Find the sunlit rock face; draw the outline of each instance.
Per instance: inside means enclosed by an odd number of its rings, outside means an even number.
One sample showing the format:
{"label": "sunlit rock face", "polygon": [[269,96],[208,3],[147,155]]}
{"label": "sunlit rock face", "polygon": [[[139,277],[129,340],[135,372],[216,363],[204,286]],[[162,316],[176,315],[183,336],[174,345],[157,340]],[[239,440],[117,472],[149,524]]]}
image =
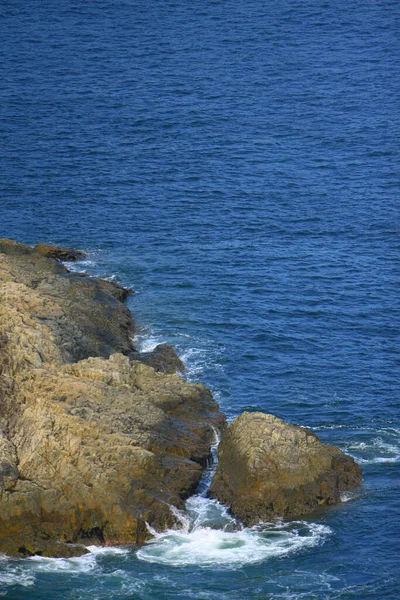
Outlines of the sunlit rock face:
{"label": "sunlit rock face", "polygon": [[129,357],[134,350],[131,340],[135,327],[131,314],[122,301],[129,292],[110,282],[69,272],[59,259],[65,259],[65,250],[40,246],[33,248],[8,240],[0,241],[0,552],[18,556],[34,554],[65,556],[84,553],[86,543],[116,544],[141,542],[149,536],[146,522],[158,531],[173,525],[176,520],[169,506],[182,507],[184,499],[195,489],[210,451],[215,429],[223,427],[224,419],[210,393],[204,386],[188,383],[176,375],[157,372],[151,367]]}
{"label": "sunlit rock face", "polygon": [[361,482],[361,469],[352,458],[335,446],[325,444],[313,433],[302,427],[291,425],[271,414],[245,412],[232,422],[223,435],[219,448],[219,463],[210,490],[210,495],[228,505],[233,514],[249,525],[279,517],[296,517],[310,513],[320,506],[334,504],[340,502],[340,493]]}

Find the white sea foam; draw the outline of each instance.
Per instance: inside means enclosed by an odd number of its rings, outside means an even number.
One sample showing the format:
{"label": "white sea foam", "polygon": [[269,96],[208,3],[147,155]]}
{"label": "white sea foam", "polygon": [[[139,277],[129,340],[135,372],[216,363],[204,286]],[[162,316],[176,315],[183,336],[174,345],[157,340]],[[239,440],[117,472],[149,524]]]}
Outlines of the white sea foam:
{"label": "white sea foam", "polygon": [[385,440],[381,436],[373,437],[366,441],[352,442],[346,445],[345,451],[353,456],[356,460],[362,464],[373,464],[396,463],[400,461],[400,441],[399,436],[386,432]]}
{"label": "white sea foam", "polygon": [[188,514],[184,511],[180,510],[174,506],[173,505],[169,505],[170,510],[175,517],[177,521],[180,525],[180,529],[183,531],[189,531],[190,525],[190,518]]}
{"label": "white sea foam", "polygon": [[103,555],[114,555],[127,556],[130,552],[129,548],[125,548],[114,546],[99,546],[91,545],[86,547],[90,552],[92,554],[96,556]]}
{"label": "white sea foam", "polygon": [[82,274],[87,274],[87,269],[91,269],[97,266],[94,261],[87,259],[76,261],[62,261],[69,271]]}
{"label": "white sea foam", "polygon": [[344,429],[349,431],[349,437],[354,438],[348,441],[338,442],[343,450],[361,464],[365,465],[398,463],[400,460],[400,430],[393,427],[359,427],[344,425],[329,425],[311,428],[318,431],[325,429],[337,430]]}
{"label": "white sea foam", "polygon": [[179,524],[179,528],[160,533],[148,528],[155,537],[137,552],[138,558],[148,562],[177,566],[194,565],[227,568],[258,562],[274,557],[283,556],[317,544],[323,541],[330,531],[328,527],[314,523],[300,522],[265,524],[250,528],[244,528],[229,514],[228,509],[216,500],[206,498],[204,494],[200,493],[189,498],[186,503],[186,511],[180,511],[174,507],[170,507]]}
{"label": "white sea foam", "polygon": [[155,349],[157,345],[165,343],[165,339],[160,336],[155,335],[137,334],[132,340],[135,348],[140,352],[146,353],[147,352],[151,352]]}
{"label": "white sea foam", "polygon": [[216,372],[221,372],[223,367],[219,360],[223,349],[214,347],[201,346],[181,348],[178,345],[177,349],[179,356],[184,363],[186,367],[185,377],[190,381],[193,380],[198,380],[203,374],[205,370],[210,370]]}
{"label": "white sea foam", "polygon": [[399,446],[395,444],[386,442],[380,437],[376,437],[368,442],[358,442],[350,443],[347,447],[348,450],[372,450],[376,449],[381,450],[384,452],[397,454],[399,451]]}
{"label": "white sea foam", "polygon": [[[172,506],[169,508],[176,518],[179,528],[159,533],[148,527],[154,537],[136,553],[139,559],[149,562],[177,566],[193,565],[226,568],[235,568],[241,565],[259,562],[275,557],[283,556],[321,543],[331,531],[328,527],[316,523],[300,522],[265,524],[250,528],[243,528],[237,520],[229,514],[228,509],[216,500],[207,498],[206,493],[215,468],[215,463],[204,472],[197,494],[189,498],[186,503],[186,511],[181,511]],[[213,447],[215,457],[220,434],[215,430],[215,441]]]}
{"label": "white sea foam", "polygon": [[357,493],[350,491],[345,491],[340,494],[340,499],[342,503],[345,503],[350,501],[356,498],[358,495]]}
{"label": "white sea foam", "polygon": [[203,371],[204,367],[207,363],[207,351],[203,348],[199,348],[194,347],[190,348],[183,350],[180,356],[186,367],[188,377],[196,377],[199,373]]}
{"label": "white sea foam", "polygon": [[170,530],[161,534],[141,548],[137,553],[138,558],[148,562],[180,566],[190,565],[222,567],[235,567],[242,565],[259,562],[272,558],[286,555],[321,543],[331,531],[328,527],[315,523],[298,522],[278,525],[271,524],[238,530],[233,532],[222,529],[200,526],[189,531],[185,530]]}
{"label": "white sea foam", "polygon": [[17,565],[10,561],[4,566],[8,569],[5,571],[0,571],[0,589],[12,586],[17,586],[28,587],[34,585],[35,579],[34,573],[28,571],[21,565]]}
{"label": "white sea foam", "polygon": [[22,562],[18,559],[11,559],[4,554],[0,554],[0,596],[7,596],[7,588],[11,586],[17,586],[28,587],[34,585],[35,581],[35,574],[26,569]]}
{"label": "white sea foam", "polygon": [[90,553],[79,557],[65,558],[52,558],[37,556],[32,556],[27,559],[31,566],[32,570],[39,572],[65,572],[73,574],[88,573],[93,572],[97,566],[97,558],[106,555],[110,555],[127,556],[131,550],[124,548],[108,546],[105,547],[92,545],[87,547]]}
{"label": "white sea foam", "polygon": [[[120,557],[127,556],[130,552],[129,548],[111,547],[87,546],[90,553],[80,557],[64,558],[53,558],[37,556],[33,556],[25,559],[11,559],[4,555],[0,555],[0,596],[5,595],[2,593],[7,587],[14,586],[21,586],[26,587],[35,585],[36,573],[62,573],[75,575],[93,573],[98,566],[97,559],[102,556],[109,555],[116,555]],[[117,571],[111,575],[118,575],[122,573]]]}
{"label": "white sea foam", "polygon": [[29,562],[34,563],[34,570],[40,572],[66,572],[78,574],[79,573],[88,573],[92,571],[96,568],[96,558],[93,552],[79,557],[65,558],[52,558],[37,556],[32,556],[27,559]]}
{"label": "white sea foam", "polygon": [[361,464],[375,464],[394,463],[398,463],[400,459],[400,454],[394,457],[376,457],[369,459],[365,459],[360,457],[354,456],[356,457],[352,456]]}
{"label": "white sea foam", "polygon": [[206,370],[210,370],[216,372],[221,372],[223,367],[220,361],[221,355],[224,351],[224,347],[217,347],[214,343],[209,340],[196,338],[187,334],[179,333],[170,333],[166,336],[157,331],[150,326],[147,330],[137,334],[132,338],[133,346],[140,352],[151,352],[160,344],[167,343],[172,345],[185,366],[185,371],[182,375],[189,381],[197,381],[202,378]]}

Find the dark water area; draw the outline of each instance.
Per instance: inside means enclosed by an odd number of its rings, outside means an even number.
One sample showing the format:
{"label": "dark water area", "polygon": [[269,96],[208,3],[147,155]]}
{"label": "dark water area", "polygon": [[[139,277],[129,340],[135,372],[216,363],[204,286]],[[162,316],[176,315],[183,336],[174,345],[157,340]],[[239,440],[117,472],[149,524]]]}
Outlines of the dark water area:
{"label": "dark water area", "polygon": [[203,498],[187,508],[202,515],[201,528],[169,533],[149,548],[99,550],[85,558],[66,560],[0,558],[0,596],[13,599],[236,600],[382,600],[397,600],[400,587],[398,532],[400,528],[399,275],[400,4],[394,0],[215,1],[41,1],[2,0],[0,7],[0,234],[28,243],[45,241],[86,249],[90,258],[73,267],[116,279],[138,292],[128,301],[140,329],[136,343],[145,349],[165,341],[173,344],[186,362],[190,379],[208,384],[230,419],[245,409],[266,411],[313,429],[324,441],[335,443],[359,460],[364,470],[364,485],[337,508],[308,520],[240,532],[233,538],[207,526],[205,515],[217,508]]}

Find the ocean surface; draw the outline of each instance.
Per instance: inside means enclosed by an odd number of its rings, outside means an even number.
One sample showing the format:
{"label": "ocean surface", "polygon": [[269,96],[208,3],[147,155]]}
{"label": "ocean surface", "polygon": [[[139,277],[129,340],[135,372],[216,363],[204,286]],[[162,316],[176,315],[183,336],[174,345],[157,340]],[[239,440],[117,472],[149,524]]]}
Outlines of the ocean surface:
{"label": "ocean surface", "polygon": [[244,410],[264,410],[309,428],[355,457],[364,469],[363,486],[344,497],[345,503],[309,519],[232,531],[232,519],[222,506],[205,498],[210,471],[180,517],[181,529],[164,533],[140,548],[95,549],[83,559],[0,559],[0,597],[17,600],[397,600],[400,596],[400,533],[399,278],[400,3],[396,0],[168,0],[57,0],[2,0],[0,7],[0,234],[31,244],[43,241],[85,249],[90,256],[72,267],[114,279],[137,290],[128,303],[139,327],[136,345],[147,350],[164,341],[173,344],[186,363],[188,379],[208,384],[230,420]]}

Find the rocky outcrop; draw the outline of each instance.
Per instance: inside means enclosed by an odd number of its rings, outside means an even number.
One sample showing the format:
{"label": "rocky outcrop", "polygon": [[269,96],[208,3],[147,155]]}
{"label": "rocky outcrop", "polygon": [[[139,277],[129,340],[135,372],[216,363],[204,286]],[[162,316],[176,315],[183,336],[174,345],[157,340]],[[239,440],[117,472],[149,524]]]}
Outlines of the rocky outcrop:
{"label": "rocky outcrop", "polygon": [[150,352],[137,353],[133,352],[129,355],[132,359],[140,361],[152,367],[159,372],[173,374],[171,373],[184,372],[185,370],[185,366],[182,360],[178,356],[174,348],[167,344],[159,344]]}
{"label": "rocky outcrop", "polygon": [[340,492],[361,483],[361,469],[350,456],[346,455],[337,447],[323,443],[315,434],[302,427],[291,425],[272,415],[258,412],[252,413],[245,412],[233,421],[225,431],[220,442],[218,454],[219,462],[210,490],[210,495],[229,506],[233,514],[249,525],[279,517],[297,517],[314,511],[317,507],[340,502]]}
{"label": "rocky outcrop", "polygon": [[215,429],[223,427],[224,419],[210,393],[204,386],[188,383],[176,375],[156,372],[152,367],[130,357],[135,350],[131,341],[135,328],[130,312],[122,303],[128,292],[114,283],[69,272],[60,261],[66,254],[46,252],[7,240],[0,241],[0,551],[19,556],[37,553],[48,556],[76,555],[87,551],[80,544],[94,543],[109,544],[143,542],[149,535],[146,522],[159,531],[176,522],[170,506],[182,508],[184,499],[195,489],[207,460]]}
{"label": "rocky outcrop", "polygon": [[78,250],[56,246],[51,244],[39,243],[35,245],[33,250],[37,253],[49,258],[54,258],[61,261],[75,261],[84,259],[87,255],[85,252]]}
{"label": "rocky outcrop", "polygon": [[[23,346],[22,338],[33,334],[31,330],[36,329],[42,341],[37,343],[36,367],[42,362],[40,358],[40,345],[52,345],[53,358],[65,362],[76,361],[92,356],[109,357],[114,351],[127,354],[133,350],[132,337],[135,332],[135,326],[129,310],[122,302],[129,292],[113,282],[72,273],[59,261],[44,256],[29,246],[8,240],[0,240],[0,271],[1,297],[5,300],[4,309],[11,306],[11,313],[2,316],[6,320],[19,321],[19,326],[13,328],[14,335],[22,335],[21,340],[13,339],[10,345],[16,348]],[[25,329],[23,313],[32,321],[29,327]],[[49,362],[50,358],[45,352],[43,358],[44,362]]]}

